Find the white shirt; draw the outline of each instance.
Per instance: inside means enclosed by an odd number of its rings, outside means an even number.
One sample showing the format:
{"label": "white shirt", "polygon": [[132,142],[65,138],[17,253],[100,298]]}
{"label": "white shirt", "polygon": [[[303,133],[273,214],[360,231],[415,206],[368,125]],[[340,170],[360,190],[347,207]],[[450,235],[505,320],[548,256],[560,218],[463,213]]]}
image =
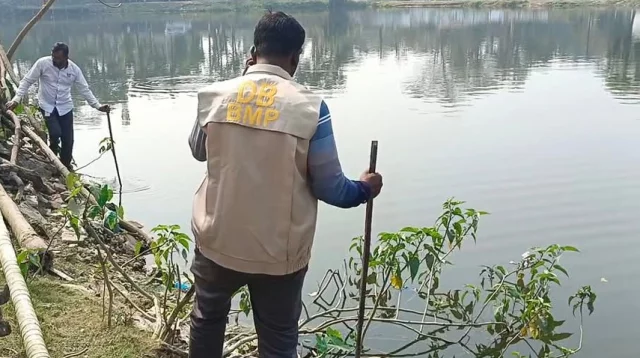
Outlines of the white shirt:
{"label": "white shirt", "polygon": [[75,83],[80,93],[92,107],[98,109],[101,105],[89,88],[88,84],[82,72],[78,66],[69,59],[67,67],[62,69],[55,68],[51,56],[39,58],[27,74],[21,81],[15,96],[12,100],[19,103],[34,83],[39,80],[38,100],[40,108],[47,114],[51,113],[56,107],[60,116],[67,114],[73,109],[73,104],[71,94],[71,89]]}

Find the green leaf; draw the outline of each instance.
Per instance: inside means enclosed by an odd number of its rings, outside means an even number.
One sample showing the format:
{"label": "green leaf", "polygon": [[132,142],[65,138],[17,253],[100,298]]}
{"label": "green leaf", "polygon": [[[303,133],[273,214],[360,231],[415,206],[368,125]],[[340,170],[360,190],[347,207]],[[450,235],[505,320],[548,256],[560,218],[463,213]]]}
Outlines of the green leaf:
{"label": "green leaf", "polygon": [[22,275],[26,280],[28,271],[29,267],[28,264],[24,264],[24,263],[19,266]]}
{"label": "green leaf", "polygon": [[425,261],[428,269],[431,271],[433,267],[433,265],[435,261],[435,256],[432,254],[430,254],[425,257]]}
{"label": "green leaf", "polygon": [[574,334],[570,333],[558,333],[550,336],[549,340],[553,342],[564,340],[569,338]]}
{"label": "green leaf", "polygon": [[69,175],[67,175],[66,180],[67,189],[71,191],[75,189],[78,185],[79,177],[76,173],[69,173]]}
{"label": "green leaf", "polygon": [[135,251],[135,255],[139,255],[143,245],[142,242],[143,241],[139,241],[137,242],[136,242],[134,250]]}
{"label": "green leaf", "polygon": [[561,248],[565,251],[574,252],[581,252],[578,249],[572,246],[564,246]]}
{"label": "green leaf", "polygon": [[325,333],[328,335],[326,336],[342,339],[342,336],[341,332],[336,329],[329,327],[328,326]]}
{"label": "green leaf", "polygon": [[366,281],[367,284],[373,284],[377,282],[377,276],[375,272],[368,275]]}
{"label": "green leaf", "polygon": [[87,215],[89,218],[94,219],[100,216],[101,212],[102,211],[100,207],[96,205],[94,205],[90,207]]}
{"label": "green leaf", "polygon": [[13,110],[14,114],[19,115],[25,113],[25,107],[23,103],[19,103]]}
{"label": "green leaf", "polygon": [[34,266],[35,267],[39,268],[40,266],[40,257],[36,254],[33,254],[29,255],[29,260],[30,264]]}
{"label": "green leaf", "polygon": [[73,216],[69,218],[69,220],[70,224],[74,231],[79,231],[79,219],[77,216]]}
{"label": "green leaf", "polygon": [[412,281],[414,280],[418,273],[419,268],[420,264],[420,260],[416,256],[412,256],[409,261],[408,263],[410,271],[410,276]]}
{"label": "green leaf", "polygon": [[561,272],[567,276],[568,278],[569,276],[569,275],[567,271],[561,265],[557,264],[553,266],[553,268]]}
{"label": "green leaf", "polygon": [[113,196],[113,192],[107,185],[103,185],[100,190],[100,194],[97,201],[99,206],[104,207],[106,203],[107,203],[111,200]]}
{"label": "green leaf", "polygon": [[105,221],[108,228],[113,231],[116,227],[118,220],[117,214],[115,212],[111,211],[109,211],[106,217]]}
{"label": "green leaf", "polygon": [[119,206],[117,210],[118,216],[120,219],[124,219],[124,208],[123,206]]}
{"label": "green leaf", "polygon": [[22,263],[26,262],[29,254],[29,251],[27,250],[22,250],[17,257],[17,259],[18,263]]}

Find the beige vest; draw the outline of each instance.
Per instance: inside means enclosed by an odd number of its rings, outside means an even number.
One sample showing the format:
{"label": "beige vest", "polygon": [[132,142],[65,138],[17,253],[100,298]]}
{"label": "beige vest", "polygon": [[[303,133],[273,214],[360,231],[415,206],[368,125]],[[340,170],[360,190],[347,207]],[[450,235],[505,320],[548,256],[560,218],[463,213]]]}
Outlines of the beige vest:
{"label": "beige vest", "polygon": [[308,264],[315,230],[317,211],[317,200],[312,194],[308,184],[307,159],[309,143],[317,128],[321,98],[292,80],[291,76],[280,67],[268,65],[253,65],[244,76],[211,85],[198,93],[198,119],[207,134],[207,175],[197,191],[194,202],[192,224],[197,246],[204,256],[222,266],[239,272],[275,275],[285,275],[299,270]]}

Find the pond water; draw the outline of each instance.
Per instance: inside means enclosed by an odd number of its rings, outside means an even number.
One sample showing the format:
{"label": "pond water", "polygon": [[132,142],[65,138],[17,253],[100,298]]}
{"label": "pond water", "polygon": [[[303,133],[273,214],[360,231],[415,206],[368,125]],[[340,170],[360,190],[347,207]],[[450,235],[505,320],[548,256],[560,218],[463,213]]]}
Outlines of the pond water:
{"label": "pond water", "polygon": [[[413,9],[304,14],[298,15],[309,36],[297,80],[323,94],[333,114],[337,142],[345,171],[354,177],[367,167],[370,139],[380,140],[378,167],[385,177],[385,188],[375,207],[374,232],[391,231],[406,226],[431,226],[443,201],[452,196],[467,201],[469,206],[493,213],[482,221],[477,245],[469,245],[452,259],[457,264],[447,276],[449,286],[478,282],[479,265],[510,262],[530,247],[555,243],[578,246],[583,253],[566,258],[564,264],[572,273],[560,292],[567,295],[582,285],[590,284],[599,295],[595,314],[587,322],[583,357],[637,357],[634,341],[640,307],[633,279],[638,274],[640,191],[640,150],[640,39],[636,38],[635,10],[513,10]],[[113,117],[121,170],[124,177],[126,215],[150,227],[162,223],[178,223],[188,232],[192,197],[206,167],[192,159],[186,141],[195,117],[195,91],[208,83],[238,75],[252,40],[253,26],[261,14],[222,14],[82,17],[59,12],[38,24],[25,40],[15,57],[23,75],[34,60],[48,53],[54,41],[69,42],[72,59],[81,66],[98,99],[115,107]],[[320,209],[318,229],[306,292],[312,291],[326,269],[339,266],[347,253],[350,239],[362,233],[364,209],[346,211],[322,205]],[[75,160],[81,166],[97,156],[98,141],[107,136],[106,118],[77,99]],[[114,178],[113,162],[107,156],[82,171],[99,177]],[[25,21],[4,18],[0,40],[7,45]]]}

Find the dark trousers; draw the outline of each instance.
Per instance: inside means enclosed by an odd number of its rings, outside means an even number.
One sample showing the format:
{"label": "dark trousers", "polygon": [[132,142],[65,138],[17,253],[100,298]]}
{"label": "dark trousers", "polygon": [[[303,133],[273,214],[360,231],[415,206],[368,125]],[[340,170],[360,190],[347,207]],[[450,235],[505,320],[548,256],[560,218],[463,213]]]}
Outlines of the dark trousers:
{"label": "dark trousers", "polygon": [[292,274],[281,276],[242,273],[224,268],[206,258],[197,249],[191,270],[194,274],[195,284],[195,300],[191,318],[189,358],[222,358],[225,329],[230,308],[232,295],[244,285],[248,285],[253,313],[255,327],[258,337],[259,358],[297,358],[298,330],[298,322],[302,308],[301,292],[307,268]]}
{"label": "dark trousers", "polygon": [[[62,116],[59,115],[56,107],[51,114],[47,117],[45,111],[41,109],[40,110],[45,120],[48,129],[50,149],[57,155],[59,154],[62,164],[71,169],[72,156],[74,139],[73,120],[73,110]],[[59,146],[59,142],[61,142],[61,150]]]}

